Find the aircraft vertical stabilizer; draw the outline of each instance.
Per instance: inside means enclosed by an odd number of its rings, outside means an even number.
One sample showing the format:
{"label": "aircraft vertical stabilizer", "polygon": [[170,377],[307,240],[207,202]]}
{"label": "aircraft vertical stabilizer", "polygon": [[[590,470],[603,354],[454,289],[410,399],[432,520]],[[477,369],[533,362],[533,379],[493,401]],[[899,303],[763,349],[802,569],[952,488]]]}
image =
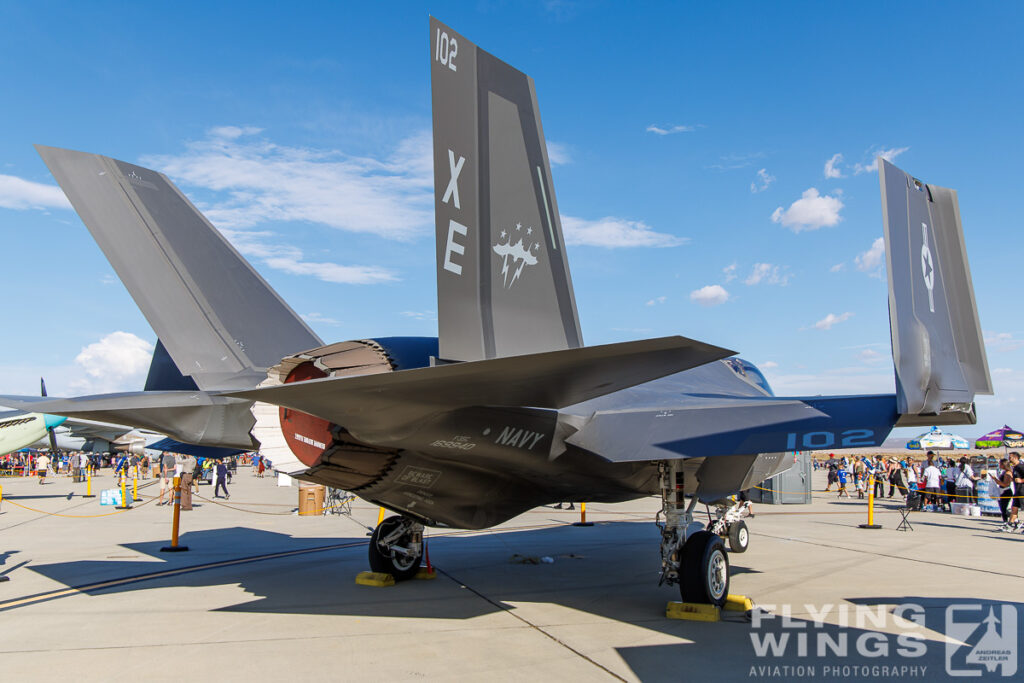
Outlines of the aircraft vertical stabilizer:
{"label": "aircraft vertical stabilizer", "polygon": [[194,380],[200,389],[252,386],[266,378],[265,371],[289,354],[319,346],[323,343],[191,203],[166,176],[155,171],[99,155],[49,147],[36,148],[161,341],[177,369]]}
{"label": "aircraft vertical stabilizer", "polygon": [[993,393],[965,249],[956,191],[922,183],[881,158],[879,164],[888,271],[891,336],[896,370],[898,426],[975,423],[973,402],[975,395]]}
{"label": "aircraft vertical stabilizer", "polygon": [[435,185],[436,240],[440,358],[467,361],[581,347],[582,339],[533,80],[432,18],[430,23]]}

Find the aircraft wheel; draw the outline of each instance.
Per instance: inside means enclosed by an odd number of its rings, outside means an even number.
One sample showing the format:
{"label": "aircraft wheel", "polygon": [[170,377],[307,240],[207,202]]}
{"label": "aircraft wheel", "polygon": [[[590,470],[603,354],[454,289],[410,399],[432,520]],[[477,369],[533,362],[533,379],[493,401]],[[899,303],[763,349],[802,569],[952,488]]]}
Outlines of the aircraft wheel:
{"label": "aircraft wheel", "polygon": [[[382,539],[387,537],[399,526],[403,524],[403,517],[395,515],[384,519],[373,531],[369,545],[369,563],[372,571],[391,574],[397,580],[403,580],[411,578],[416,574],[420,566],[421,554],[413,557],[401,553],[382,543]],[[406,545],[410,539],[407,532],[397,540],[396,545]]]}
{"label": "aircraft wheel", "polygon": [[741,553],[746,551],[749,545],[749,531],[743,519],[738,521],[730,525],[729,532],[729,547],[731,552],[737,553]]}
{"label": "aircraft wheel", "polygon": [[729,589],[729,562],[724,543],[721,537],[708,531],[701,531],[692,535],[683,546],[680,567],[680,594],[683,602],[710,604],[720,606],[724,604]]}

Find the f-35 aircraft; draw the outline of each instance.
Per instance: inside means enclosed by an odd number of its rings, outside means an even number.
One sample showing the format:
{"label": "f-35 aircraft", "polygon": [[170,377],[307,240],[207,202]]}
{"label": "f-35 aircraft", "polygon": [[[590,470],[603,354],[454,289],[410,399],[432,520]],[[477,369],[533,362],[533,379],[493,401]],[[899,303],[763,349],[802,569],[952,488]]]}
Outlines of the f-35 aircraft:
{"label": "f-35 aircraft", "polygon": [[[56,400],[3,398],[5,404],[153,429],[190,444],[262,451],[280,468],[303,479],[345,489],[396,513],[376,527],[368,553],[371,568],[405,578],[420,565],[424,526],[486,529],[534,507],[564,501],[616,502],[660,494],[661,581],[678,585],[684,601],[722,604],[729,589],[728,558],[723,539],[693,518],[698,502],[717,505],[715,531],[743,529],[738,507],[725,499],[789,467],[787,452],[809,449],[878,446],[896,425],[974,424],[974,396],[991,392],[954,191],[924,184],[884,161],[880,162],[896,394],[777,398],[757,368],[723,348],[680,336],[584,347],[533,80],[432,18],[430,25],[439,332],[438,338],[375,338],[325,345],[165,176],[155,171],[94,154],[44,147],[38,150],[160,339],[147,391]],[[746,532],[733,535],[734,551],[745,548]]]}

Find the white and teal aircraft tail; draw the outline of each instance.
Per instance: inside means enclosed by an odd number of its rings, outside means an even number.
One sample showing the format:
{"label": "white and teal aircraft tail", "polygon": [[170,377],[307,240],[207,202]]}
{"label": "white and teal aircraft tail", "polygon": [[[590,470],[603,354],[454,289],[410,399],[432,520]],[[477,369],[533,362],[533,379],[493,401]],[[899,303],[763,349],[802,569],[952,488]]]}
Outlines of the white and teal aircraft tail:
{"label": "white and teal aircraft tail", "polygon": [[33,445],[47,438],[51,431],[65,422],[68,418],[44,413],[26,413],[22,411],[0,412],[0,455],[4,455]]}

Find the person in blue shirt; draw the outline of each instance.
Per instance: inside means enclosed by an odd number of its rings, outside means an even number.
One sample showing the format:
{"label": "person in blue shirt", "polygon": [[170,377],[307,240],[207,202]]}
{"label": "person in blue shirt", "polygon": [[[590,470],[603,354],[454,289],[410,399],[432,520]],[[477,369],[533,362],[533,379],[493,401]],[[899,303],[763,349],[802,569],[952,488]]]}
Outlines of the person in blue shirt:
{"label": "person in blue shirt", "polygon": [[230,499],[226,485],[227,481],[228,468],[222,459],[217,459],[214,466],[215,486],[214,496],[215,498],[219,497],[218,493],[222,487],[223,489],[225,499]]}
{"label": "person in blue shirt", "polygon": [[838,497],[842,498],[844,494],[849,499],[850,495],[846,488],[847,481],[849,473],[848,474],[847,464],[844,462],[839,465],[837,474],[838,476]]}

